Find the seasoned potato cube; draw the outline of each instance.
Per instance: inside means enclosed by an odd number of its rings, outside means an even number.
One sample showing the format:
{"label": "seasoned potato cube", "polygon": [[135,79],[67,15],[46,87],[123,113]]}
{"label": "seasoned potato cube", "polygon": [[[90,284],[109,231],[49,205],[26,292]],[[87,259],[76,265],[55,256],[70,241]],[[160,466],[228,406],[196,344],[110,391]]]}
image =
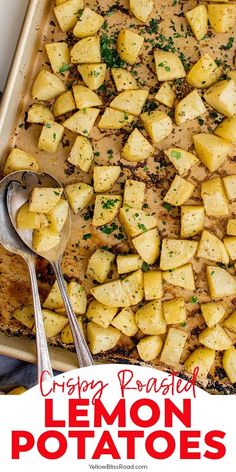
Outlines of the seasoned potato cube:
{"label": "seasoned potato cube", "polygon": [[193,33],[197,40],[200,40],[207,34],[208,30],[208,16],[207,9],[205,5],[198,5],[198,6],[187,12],[185,14],[186,19],[190,26]]}
{"label": "seasoned potato cube", "polygon": [[174,328],[170,328],[167,335],[163,348],[160,359],[161,362],[170,366],[174,367],[178,365],[180,361],[188,335],[188,334],[181,330]]}
{"label": "seasoned potato cube", "polygon": [[236,381],[236,348],[234,347],[230,347],[232,348],[228,349],[224,352],[222,361],[223,367],[231,383],[235,383]]}
{"label": "seasoned potato cube", "polygon": [[65,121],[64,120],[63,126],[72,131],[76,133],[80,134],[84,136],[88,136],[90,133],[100,112],[100,110],[95,108],[84,108],[86,109],[80,110],[73,115]]}
{"label": "seasoned potato cube", "polygon": [[236,309],[234,312],[229,315],[225,321],[224,320],[223,326],[228,329],[228,330],[233,332],[236,333]]}
{"label": "seasoned potato cube", "polygon": [[32,329],[35,321],[34,314],[34,309],[32,305],[23,305],[13,311],[12,315],[14,318],[20,322],[25,326],[30,329]]}
{"label": "seasoned potato cube", "polygon": [[221,33],[225,33],[232,29],[233,29],[236,19],[236,11],[235,4],[231,5],[220,4],[208,4],[208,18],[211,25],[215,32]]}
{"label": "seasoned potato cube", "polygon": [[214,109],[227,117],[233,117],[236,113],[236,86],[233,80],[223,80],[218,82],[211,87],[205,92],[204,97],[207,103]]}
{"label": "seasoned potato cube", "polygon": [[110,104],[110,107],[129,114],[129,113],[133,115],[138,116],[141,114],[143,107],[147,99],[149,93],[148,90],[143,90],[140,89],[136,90],[127,90],[123,92],[122,92],[116,97],[114,98]]}
{"label": "seasoned potato cube", "polygon": [[[72,331],[69,323],[63,329],[60,334],[62,343],[67,344],[73,344],[74,342]],[[82,333],[84,334],[84,329],[81,315],[76,318],[77,320],[77,322]]]}
{"label": "seasoned potato cube", "polygon": [[153,229],[149,231],[147,231],[140,235],[136,237],[132,240],[134,246],[140,256],[142,257],[143,261],[149,264],[154,264],[158,257],[160,253],[160,238],[158,232],[156,228]]}
{"label": "seasoned potato cube", "polygon": [[172,300],[164,301],[163,304],[163,311],[164,315],[167,325],[172,324],[186,323],[186,311],[184,298],[177,298]]}
{"label": "seasoned potato cube", "polygon": [[164,318],[162,306],[161,301],[157,300],[149,302],[144,305],[138,309],[135,315],[136,322],[140,330],[145,334],[149,335],[153,335],[164,334],[166,331],[166,323]]}
{"label": "seasoned potato cube", "polygon": [[215,351],[211,349],[205,348],[207,347],[199,347],[193,351],[187,359],[184,364],[185,370],[190,373],[194,372],[197,367],[199,370],[198,374],[199,378],[204,379],[206,378],[214,361],[215,357]]}
{"label": "seasoned potato cube", "polygon": [[236,236],[236,219],[229,219],[227,225],[227,234],[232,236]]}
{"label": "seasoned potato cube", "polygon": [[184,150],[180,148],[170,148],[164,151],[165,154],[172,163],[178,172],[181,176],[187,174],[187,173],[191,167],[199,162],[198,158],[192,153]]}
{"label": "seasoned potato cube", "polygon": [[103,195],[96,195],[94,211],[92,223],[93,226],[101,226],[110,223],[117,215],[121,206],[122,202],[122,195],[105,194]]}
{"label": "seasoned potato cube", "polygon": [[233,200],[236,199],[236,174],[232,175],[229,175],[225,177],[223,177],[223,182],[227,196],[229,200]]}
{"label": "seasoned potato cube", "polygon": [[49,153],[55,153],[57,150],[63,136],[64,132],[64,127],[58,123],[51,121],[44,124],[41,132],[38,144],[38,148]]}
{"label": "seasoned potato cube", "polygon": [[72,92],[69,90],[59,96],[56,100],[53,107],[53,111],[56,118],[57,117],[67,113],[75,110],[76,108],[75,103]]}
{"label": "seasoned potato cube", "polygon": [[224,245],[222,241],[213,234],[206,230],[203,230],[199,244],[197,253],[197,257],[201,257],[207,259],[211,261],[219,262],[223,264],[228,264],[229,262],[229,257]]}
{"label": "seasoned potato cube", "polygon": [[236,143],[236,117],[232,117],[230,118],[225,118],[217,127],[214,131],[214,133],[218,136],[231,143]]}
{"label": "seasoned potato cube", "polygon": [[101,352],[107,351],[114,348],[118,342],[121,334],[118,330],[113,327],[104,328],[100,326],[93,322],[89,322],[87,328],[87,337],[90,349],[92,354],[97,354]]}
{"label": "seasoned potato cube", "polygon": [[71,50],[71,62],[75,64],[87,64],[100,63],[101,61],[100,38],[97,36],[87,37],[82,39],[75,44]]}
{"label": "seasoned potato cube", "polygon": [[[43,315],[43,319],[45,332],[47,338],[53,337],[60,333],[64,327],[68,324],[68,318],[64,316],[56,313],[47,309],[43,309],[42,311]],[[35,332],[35,326],[33,331]]]}
{"label": "seasoned potato cube", "polygon": [[232,342],[230,338],[224,329],[218,324],[216,324],[216,325],[210,328],[208,327],[203,330],[200,334],[199,336],[199,340],[204,346],[214,350],[224,350],[228,349],[232,346]]}
{"label": "seasoned potato cube", "polygon": [[91,291],[92,295],[101,303],[107,306],[111,307],[115,307],[119,308],[128,307],[131,305],[129,298],[123,287],[121,280],[117,280],[92,288]]}
{"label": "seasoned potato cube", "polygon": [[36,123],[43,124],[46,122],[50,121],[54,121],[54,116],[50,109],[43,105],[39,104],[33,104],[28,111],[27,116],[27,122],[32,123]]}
{"label": "seasoned potato cube", "polygon": [[121,167],[119,166],[95,166],[94,168],[93,175],[94,189],[96,193],[105,192],[111,190],[116,181],[119,177],[121,172]]}
{"label": "seasoned potato cube", "polygon": [[154,335],[150,336],[147,336],[141,339],[137,345],[137,347],[138,353],[141,359],[146,362],[154,360],[160,353],[162,348],[163,344],[162,338],[158,335],[154,336]]}
{"label": "seasoned potato cube", "polygon": [[98,249],[95,252],[90,258],[88,263],[87,272],[86,271],[87,276],[101,283],[103,283],[107,278],[111,270],[112,264],[114,262],[115,256],[114,254],[108,251]]}
{"label": "seasoned potato cube", "polygon": [[54,42],[56,43],[46,44],[45,46],[46,50],[52,69],[54,73],[63,72],[63,66],[68,66],[70,63],[70,56],[68,44],[65,42]]}
{"label": "seasoned potato cube", "polygon": [[17,216],[17,228],[20,230],[35,229],[39,229],[41,225],[41,217],[40,213],[30,211],[29,208],[29,204],[27,201],[19,210]]}
{"label": "seasoned potato cube", "polygon": [[50,72],[46,70],[41,70],[35,80],[33,85],[32,92],[32,97],[35,99],[45,101],[50,100],[60,95],[65,91],[66,91],[66,87],[63,81],[58,77]]}
{"label": "seasoned potato cube", "polygon": [[131,308],[123,308],[119,314],[112,320],[111,324],[125,335],[130,337],[135,336],[138,330],[138,327],[135,320],[135,316]]}
{"label": "seasoned potato cube", "polygon": [[63,190],[62,188],[34,188],[32,192],[31,191],[31,195],[29,203],[29,210],[33,212],[43,213],[47,213],[51,211],[56,205],[59,201],[61,197]]}
{"label": "seasoned potato cube", "polygon": [[113,108],[107,107],[104,112],[98,124],[98,128],[101,129],[120,129],[124,128],[133,122],[135,118],[134,115],[132,115],[122,111],[116,110]]}
{"label": "seasoned potato cube", "polygon": [[144,273],[144,288],[145,300],[150,300],[161,299],[163,295],[162,276],[162,272],[157,270],[153,270]]}
{"label": "seasoned potato cube", "polygon": [[167,114],[159,110],[155,110],[144,113],[140,117],[146,131],[154,143],[157,143],[161,141],[171,134],[173,127],[172,120]]}
{"label": "seasoned potato cube", "polygon": [[172,285],[181,287],[187,290],[194,291],[195,289],[194,275],[193,274],[192,265],[189,263],[182,266],[168,271],[164,271],[162,274],[163,280]]}
{"label": "seasoned potato cube", "polygon": [[175,109],[175,120],[177,125],[180,125],[190,120],[192,120],[203,114],[207,111],[203,102],[201,98],[196,89],[195,89],[182,99],[177,105]]}
{"label": "seasoned potato cube", "polygon": [[145,183],[130,179],[131,180],[126,180],[123,201],[124,205],[127,205],[134,208],[141,209],[143,205],[144,201],[145,193]]}
{"label": "seasoned potato cube", "polygon": [[92,36],[96,34],[104,23],[104,18],[93,10],[89,8],[85,8],[82,13],[79,17],[78,21],[75,26],[73,30],[73,35],[77,38],[83,38],[88,36]]}
{"label": "seasoned potato cube", "polygon": [[152,12],[154,5],[154,4],[153,0],[129,0],[129,6],[131,11],[136,18],[141,21],[145,23],[147,22]]}
{"label": "seasoned potato cube", "polygon": [[37,161],[33,155],[18,148],[13,148],[15,149],[12,149],[5,162],[3,171],[4,175],[8,175],[10,173],[15,171],[26,170],[38,171],[39,170],[39,166]]}
{"label": "seasoned potato cube", "polygon": [[143,210],[139,210],[126,206],[120,209],[119,217],[121,224],[124,228],[126,234],[132,238],[136,237],[145,232],[156,227],[157,226],[157,222],[155,217],[149,214]]}
{"label": "seasoned potato cube", "polygon": [[194,64],[187,75],[186,79],[189,84],[196,88],[204,89],[208,87],[218,80],[221,74],[221,70],[220,69],[210,55],[206,53]]}
{"label": "seasoned potato cube", "polygon": [[118,310],[117,308],[112,307],[108,307],[102,304],[96,300],[92,300],[89,304],[87,310],[86,315],[89,320],[94,322],[100,326],[104,328],[106,328],[110,325]]}
{"label": "seasoned potato cube", "polygon": [[83,80],[88,87],[92,90],[97,90],[104,82],[106,74],[106,64],[96,63],[98,64],[86,64],[80,65],[78,66],[78,70],[81,75]]}
{"label": "seasoned potato cube", "polygon": [[206,213],[209,216],[220,217],[227,216],[229,213],[228,201],[220,178],[217,177],[202,183],[201,190],[201,197],[202,197]]}
{"label": "seasoned potato cube", "polygon": [[197,206],[181,206],[181,238],[186,238],[194,236],[202,231],[204,227],[205,219],[205,213],[204,206],[200,206],[196,205]]}
{"label": "seasoned potato cube", "polygon": [[117,42],[117,50],[119,55],[121,59],[131,65],[135,64],[143,46],[144,38],[140,35],[128,29],[123,29],[119,31]]}
{"label": "seasoned potato cube", "polygon": [[158,49],[154,53],[155,62],[158,81],[168,81],[177,79],[185,77],[186,75],[182,62],[176,54]]}
{"label": "seasoned potato cube", "polygon": [[155,100],[165,105],[170,108],[171,108],[175,105],[174,104],[176,98],[176,95],[174,91],[172,89],[168,82],[164,82],[158,91],[155,97]]}
{"label": "seasoned potato cube", "polygon": [[135,271],[141,268],[142,267],[143,261],[139,255],[137,254],[129,254],[127,255],[118,255],[116,261],[118,274],[123,274]]}
{"label": "seasoned potato cube", "polygon": [[184,204],[187,200],[189,200],[195,188],[193,184],[184,179],[180,176],[179,175],[175,175],[174,179],[167,193],[164,198],[164,201],[169,203],[174,206],[180,206]]}
{"label": "seasoned potato cube", "polygon": [[85,290],[81,285],[74,281],[71,281],[68,285],[68,295],[70,299],[74,312],[77,315],[81,315],[85,313],[86,312],[87,300],[86,294]]}
{"label": "seasoned potato cube", "polygon": [[162,244],[160,262],[160,266],[161,270],[167,270],[174,269],[183,265],[189,261],[194,255],[196,251],[198,246],[198,242],[189,240],[169,239],[163,239]]}
{"label": "seasoned potato cube", "polygon": [[74,27],[78,19],[78,13],[84,6],[84,1],[82,0],[67,0],[54,8],[54,12],[60,27],[63,32],[67,32],[68,31]]}
{"label": "seasoned potato cube", "polygon": [[223,241],[231,260],[236,260],[236,237],[232,236],[233,237],[225,237]]}
{"label": "seasoned potato cube", "polygon": [[94,154],[92,145],[91,143],[86,137],[82,136],[78,136],[75,141],[70,153],[67,159],[68,161],[69,162],[79,168],[84,172],[88,172],[90,168],[94,158]]}
{"label": "seasoned potato cube", "polygon": [[65,187],[65,192],[67,196],[70,206],[75,213],[78,213],[88,205],[93,196],[93,188],[90,186],[84,183],[80,182],[81,183],[70,184]]}
{"label": "seasoned potato cube", "polygon": [[130,135],[123,149],[121,154],[123,158],[131,162],[136,162],[144,160],[148,158],[154,153],[154,149],[153,147],[142,134],[136,127]]}
{"label": "seasoned potato cube", "polygon": [[101,106],[103,102],[97,94],[89,88],[82,85],[76,85],[74,86],[73,87],[73,92],[76,105],[77,108],[80,109]]}
{"label": "seasoned potato cube", "polygon": [[221,299],[225,297],[234,296],[236,295],[236,279],[230,274],[225,270],[219,267],[208,266],[206,270],[207,279],[210,295],[212,299]]}
{"label": "seasoned potato cube", "polygon": [[134,76],[128,70],[121,68],[112,68],[111,70],[117,91],[120,92],[127,90],[134,90],[139,88],[136,80]]}
{"label": "seasoned potato cube", "polygon": [[122,281],[122,285],[130,301],[130,305],[136,305],[142,301],[143,297],[143,273],[140,269],[125,277]]}
{"label": "seasoned potato cube", "polygon": [[201,308],[202,314],[208,327],[211,328],[222,320],[225,314],[225,310],[223,306],[219,303],[215,302],[208,302],[210,303],[205,303],[201,305]]}
{"label": "seasoned potato cube", "polygon": [[44,227],[46,228],[42,228],[33,230],[33,246],[36,251],[36,252],[41,253],[47,252],[58,245],[60,241],[60,234],[54,230],[48,227]]}
{"label": "seasoned potato cube", "polygon": [[58,285],[57,281],[55,281],[48,294],[43,304],[43,307],[48,309],[51,310],[57,310],[63,308],[64,305],[60,290]]}

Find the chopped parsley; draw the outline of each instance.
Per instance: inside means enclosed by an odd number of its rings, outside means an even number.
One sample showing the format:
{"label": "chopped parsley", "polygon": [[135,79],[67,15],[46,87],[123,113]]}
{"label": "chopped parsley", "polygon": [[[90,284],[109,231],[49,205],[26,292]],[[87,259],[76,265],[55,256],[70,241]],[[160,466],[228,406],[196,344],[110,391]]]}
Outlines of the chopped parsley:
{"label": "chopped parsley", "polygon": [[105,209],[109,209],[114,208],[115,205],[118,201],[118,199],[109,199],[107,200],[102,202],[102,208]]}
{"label": "chopped parsley", "polygon": [[59,72],[62,73],[63,73],[70,70],[71,66],[70,64],[64,64],[61,68],[60,66]]}
{"label": "chopped parsley", "polygon": [[112,223],[110,226],[106,225],[102,226],[100,229],[101,232],[107,235],[109,235],[113,233],[117,228],[118,230],[118,227],[116,223]]}
{"label": "chopped parsley", "polygon": [[182,156],[181,152],[175,151],[174,150],[171,152],[171,156],[178,160],[178,158],[179,160]]}
{"label": "chopped parsley", "polygon": [[167,202],[164,202],[163,204],[163,208],[165,208],[168,212],[172,211],[173,208],[172,205]]}
{"label": "chopped parsley", "polygon": [[149,264],[145,262],[144,261],[141,267],[141,268],[144,272],[148,271],[149,268]]}
{"label": "chopped parsley", "polygon": [[198,297],[196,296],[192,296],[190,299],[190,303],[194,304],[197,303],[198,303]]}
{"label": "chopped parsley", "polygon": [[106,33],[103,33],[101,37],[101,53],[103,60],[107,65],[110,68],[121,67],[125,64],[124,63],[121,59],[116,49],[115,45],[116,41],[114,37],[114,36],[109,37]]}
{"label": "chopped parsley", "polygon": [[232,48],[234,41],[234,37],[230,37],[227,44],[225,45],[221,45],[220,48],[222,50],[228,50]]}
{"label": "chopped parsley", "polygon": [[45,127],[47,128],[51,128],[52,127],[50,123],[45,123]]}
{"label": "chopped parsley", "polygon": [[143,231],[146,232],[147,230],[146,226],[144,224],[140,223],[138,223],[138,228]]}
{"label": "chopped parsley", "polygon": [[147,28],[147,32],[150,34],[154,34],[155,32],[155,35],[158,31],[158,21],[155,19],[151,19]]}
{"label": "chopped parsley", "polygon": [[83,236],[83,240],[87,240],[91,238],[92,236],[92,234],[90,233],[85,234]]}

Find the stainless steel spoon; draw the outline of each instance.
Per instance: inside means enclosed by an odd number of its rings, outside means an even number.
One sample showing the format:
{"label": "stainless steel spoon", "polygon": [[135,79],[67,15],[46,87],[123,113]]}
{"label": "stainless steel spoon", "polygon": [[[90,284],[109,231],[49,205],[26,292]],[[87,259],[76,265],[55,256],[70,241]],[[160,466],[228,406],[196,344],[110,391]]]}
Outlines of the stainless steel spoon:
{"label": "stainless steel spoon", "polygon": [[0,181],[0,243],[9,251],[22,257],[28,265],[32,289],[36,330],[37,361],[38,367],[38,381],[42,380],[46,380],[53,377],[53,373],[50,360],[44,327],[41,306],[38,289],[37,279],[35,269],[35,254],[24,243],[15,230],[9,217],[6,200],[7,198],[7,190],[13,179],[19,182],[19,186],[22,181],[22,172],[15,172],[8,175]]}
{"label": "stainless steel spoon", "polygon": [[62,188],[62,186],[55,178],[50,175],[45,173],[41,174],[34,172],[26,172],[22,172],[22,178],[23,184],[18,181],[12,182],[7,191],[7,204],[10,217],[15,229],[24,242],[30,249],[30,250],[44,258],[50,262],[54,270],[61,293],[73,336],[75,348],[79,362],[80,367],[84,367],[94,365],[93,359],[85,339],[82,331],[79,326],[68,295],[61,268],[61,262],[62,256],[67,246],[69,240],[71,228],[71,223],[70,212],[68,212],[68,216],[62,231],[59,244],[50,250],[40,253],[35,251],[32,244],[32,231],[21,231],[17,229],[16,217],[19,209],[25,202],[29,200],[31,191],[36,187],[46,188],[44,187]]}

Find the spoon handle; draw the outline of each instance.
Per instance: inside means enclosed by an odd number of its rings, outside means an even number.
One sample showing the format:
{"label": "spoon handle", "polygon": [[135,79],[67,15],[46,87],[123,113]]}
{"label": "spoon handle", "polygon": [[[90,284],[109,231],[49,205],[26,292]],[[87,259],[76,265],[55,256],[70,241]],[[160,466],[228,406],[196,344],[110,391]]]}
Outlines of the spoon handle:
{"label": "spoon handle", "polygon": [[67,292],[61,268],[60,260],[56,262],[52,262],[53,269],[54,269],[58,284],[62,297],[67,314],[69,322],[71,328],[74,341],[75,348],[79,363],[79,367],[86,367],[94,365],[94,362],[86,341],[82,332],[79,326],[74,312],[69,298]]}
{"label": "spoon handle", "polygon": [[38,371],[38,383],[43,380],[48,380],[53,377],[53,373],[50,360],[44,326],[41,306],[38,289],[37,279],[36,275],[35,266],[34,256],[27,257],[27,262],[29,269],[30,276],[32,289],[34,309],[35,318],[36,336],[37,353]]}

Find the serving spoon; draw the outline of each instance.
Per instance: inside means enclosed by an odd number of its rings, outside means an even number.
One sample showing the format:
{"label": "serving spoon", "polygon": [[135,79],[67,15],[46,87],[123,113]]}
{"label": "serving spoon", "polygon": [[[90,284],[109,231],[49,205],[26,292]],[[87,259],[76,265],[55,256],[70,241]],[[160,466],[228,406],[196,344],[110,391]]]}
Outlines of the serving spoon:
{"label": "serving spoon", "polygon": [[44,327],[43,318],[38,288],[35,266],[35,253],[24,243],[15,230],[9,217],[6,201],[7,197],[7,190],[13,179],[21,185],[23,175],[22,172],[14,172],[3,178],[0,182],[0,242],[8,251],[21,256],[25,261],[28,267],[30,276],[32,290],[34,310],[36,333],[37,361],[37,369],[38,383],[42,380],[47,380],[53,377],[53,373],[50,360]]}
{"label": "serving spoon", "polygon": [[[69,298],[62,272],[61,265],[62,256],[67,246],[70,237],[71,225],[71,219],[69,210],[66,221],[60,234],[60,242],[53,248],[43,252],[39,252],[35,251],[32,241],[32,230],[19,230],[17,227],[17,214],[20,207],[29,200],[31,192],[36,187],[41,188],[62,188],[62,185],[51,175],[44,173],[40,174],[35,172],[27,171],[22,171],[22,181],[12,181],[7,190],[7,205],[9,214],[14,227],[20,237],[30,250],[47,260],[53,267],[64,304],[73,336],[75,348],[80,367],[94,366],[94,362],[83,333],[78,323]],[[62,195],[67,199],[65,194]]]}

